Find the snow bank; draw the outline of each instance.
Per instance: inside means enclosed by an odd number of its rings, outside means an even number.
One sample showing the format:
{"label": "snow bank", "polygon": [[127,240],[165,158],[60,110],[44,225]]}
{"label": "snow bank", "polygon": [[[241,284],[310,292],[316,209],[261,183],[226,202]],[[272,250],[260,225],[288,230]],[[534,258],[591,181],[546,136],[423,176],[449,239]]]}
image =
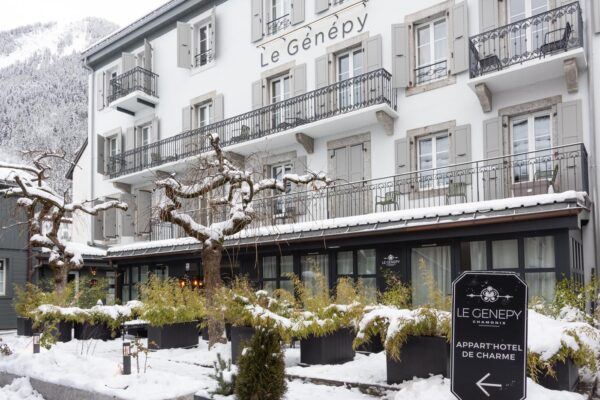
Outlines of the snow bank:
{"label": "snow bank", "polygon": [[[436,376],[426,379],[418,379],[402,384],[403,388],[396,394],[394,400],[456,400],[450,389],[450,381],[440,376]],[[527,400],[585,400],[585,396],[575,393],[563,391],[555,391],[547,389],[537,384],[531,380],[527,378]]]}
{"label": "snow bank", "polygon": [[25,378],[20,378],[14,379],[12,383],[1,388],[0,389],[0,400],[44,400],[42,396],[32,388],[29,378],[23,377]]}

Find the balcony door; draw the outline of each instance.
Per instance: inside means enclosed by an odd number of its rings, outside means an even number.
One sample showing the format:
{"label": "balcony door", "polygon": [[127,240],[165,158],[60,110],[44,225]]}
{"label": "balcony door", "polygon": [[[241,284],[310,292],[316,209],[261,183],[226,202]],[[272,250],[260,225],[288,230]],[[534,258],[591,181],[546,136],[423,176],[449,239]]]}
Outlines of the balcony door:
{"label": "balcony door", "polygon": [[342,109],[357,105],[362,102],[361,83],[356,79],[351,79],[360,76],[363,72],[363,53],[362,49],[353,49],[337,56],[337,80],[339,83],[339,107]]}
{"label": "balcony door", "polygon": [[415,71],[416,85],[428,83],[432,81],[445,78],[447,75],[447,59],[448,55],[447,44],[447,27],[446,18],[444,17],[433,21],[418,25],[416,29],[417,61],[417,67]]}
{"label": "balcony door", "polygon": [[146,125],[137,129],[138,134],[136,139],[137,143],[137,147],[142,147],[141,162],[141,166],[143,167],[147,166],[151,164],[153,160],[151,160],[150,156],[150,152],[147,146],[150,144],[151,130],[152,129],[151,125]]}
{"label": "balcony door", "polygon": [[288,113],[282,102],[290,98],[291,94],[290,88],[291,78],[289,74],[285,74],[274,78],[270,80],[271,117],[272,129],[287,129],[287,124],[292,122],[287,115]]}
{"label": "balcony door", "polygon": [[268,30],[269,34],[274,34],[287,28],[290,24],[291,4],[291,0],[271,0],[271,10],[272,16],[271,21],[268,22]]}
{"label": "balcony door", "polygon": [[513,160],[513,183],[518,183],[534,181],[547,181],[551,179],[554,170],[551,151],[552,143],[552,126],[551,115],[547,112],[543,112],[519,117],[512,119],[510,124]]}
{"label": "balcony door", "polygon": [[331,150],[331,158],[333,169],[332,174],[335,178],[335,186],[328,191],[329,217],[334,218],[350,216],[361,215],[368,213],[371,208],[371,204],[365,166],[368,159],[369,147],[369,142],[365,142],[339,147]]}
{"label": "balcony door", "polygon": [[[291,204],[288,194],[292,192],[292,186],[291,182],[287,182],[285,188],[285,193],[282,195],[276,196],[273,206],[274,208],[273,212],[276,219],[286,217],[289,213],[293,213],[293,204]],[[292,173],[293,169],[293,164],[290,162],[283,163],[271,166],[271,177],[279,181],[283,179],[284,175]],[[277,194],[281,194],[278,191]]]}
{"label": "balcony door", "polygon": [[519,57],[527,59],[526,55],[530,53],[535,52],[544,44],[544,37],[547,32],[544,27],[548,28],[548,23],[544,21],[535,19],[526,24],[518,24],[518,22],[542,13],[548,11],[548,0],[509,0],[508,5],[508,19],[510,24],[516,23],[510,30],[509,54],[511,59],[518,61]]}

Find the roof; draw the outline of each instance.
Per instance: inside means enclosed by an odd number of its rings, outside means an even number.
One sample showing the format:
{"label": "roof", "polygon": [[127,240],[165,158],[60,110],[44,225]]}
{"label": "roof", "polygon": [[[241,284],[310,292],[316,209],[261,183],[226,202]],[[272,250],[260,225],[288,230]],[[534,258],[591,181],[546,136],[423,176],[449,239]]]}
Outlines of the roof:
{"label": "roof", "polygon": [[144,39],[172,24],[179,20],[184,20],[192,15],[203,11],[217,2],[225,0],[170,0],[163,5],[128,25],[115,31],[107,36],[92,44],[82,52],[82,57],[87,65],[93,67],[104,60],[108,59],[142,43]]}
{"label": "roof", "polygon": [[69,168],[65,176],[66,179],[72,180],[73,178],[73,174],[76,166],[79,162],[80,159],[88,144],[88,140],[87,136],[85,140],[83,143],[76,153],[75,158]]}
{"label": "roof", "polygon": [[[459,225],[500,222],[507,220],[539,218],[555,213],[574,215],[590,208],[590,201],[586,193],[571,191],[555,194],[548,194],[461,204],[417,209],[383,212],[354,217],[338,218],[308,223],[301,223],[273,226],[244,231],[226,240],[225,246],[230,247],[277,243],[283,241],[315,240],[324,238],[389,233],[404,231],[434,229],[451,228]],[[201,244],[193,238],[182,238],[148,242],[112,247],[107,250],[107,258],[125,258],[163,254],[190,253],[201,250]]]}

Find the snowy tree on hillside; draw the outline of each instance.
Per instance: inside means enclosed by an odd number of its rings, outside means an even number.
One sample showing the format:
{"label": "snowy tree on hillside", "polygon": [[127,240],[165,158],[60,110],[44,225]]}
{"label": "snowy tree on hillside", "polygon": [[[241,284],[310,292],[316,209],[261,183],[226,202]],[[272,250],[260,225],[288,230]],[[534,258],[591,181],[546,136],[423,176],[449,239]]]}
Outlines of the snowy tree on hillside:
{"label": "snowy tree on hillside", "polygon": [[[309,173],[300,176],[296,174],[285,174],[281,180],[269,178],[257,180],[252,172],[238,169],[223,152],[218,135],[214,133],[208,136],[215,153],[214,158],[202,164],[194,173],[193,183],[185,184],[171,177],[157,181],[155,186],[164,191],[165,199],[158,205],[160,220],[180,226],[187,236],[197,239],[202,245],[201,255],[208,308],[215,307],[214,298],[215,292],[221,285],[220,269],[224,243],[226,238],[240,232],[252,222],[256,215],[251,204],[256,196],[264,191],[269,190],[285,193],[287,184],[305,185],[321,182],[327,185],[331,183],[324,173],[317,174]],[[226,220],[209,224],[201,224],[182,210],[182,199],[205,199],[211,207],[223,207],[228,210],[228,216]],[[209,318],[208,325],[210,347],[222,337],[223,323]]]}
{"label": "snowy tree on hillside", "polygon": [[[41,248],[49,253],[48,264],[53,273],[56,290],[60,293],[65,290],[69,271],[82,269],[84,262],[81,254],[80,245],[62,240],[59,234],[60,228],[74,213],[79,212],[91,215],[96,215],[110,209],[116,209],[127,210],[127,204],[117,201],[111,201],[93,205],[93,201],[77,203],[68,201],[65,195],[60,195],[46,183],[51,177],[47,174],[52,170],[46,160],[61,160],[66,163],[65,153],[61,154],[49,152],[36,151],[28,153],[32,158],[31,164],[25,165],[0,162],[0,168],[11,169],[11,180],[15,182],[15,186],[0,191],[0,195],[18,198],[17,205],[25,210],[30,234],[30,246]],[[42,230],[46,221],[50,221],[50,229]]]}

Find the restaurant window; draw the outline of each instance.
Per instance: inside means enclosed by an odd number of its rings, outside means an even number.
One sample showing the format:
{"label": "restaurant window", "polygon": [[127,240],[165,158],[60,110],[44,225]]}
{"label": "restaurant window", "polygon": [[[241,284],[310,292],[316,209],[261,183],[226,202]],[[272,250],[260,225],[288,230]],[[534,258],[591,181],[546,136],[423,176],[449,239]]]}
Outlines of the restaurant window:
{"label": "restaurant window", "polygon": [[375,249],[360,249],[356,250],[341,251],[337,253],[337,278],[347,277],[358,283],[360,283],[368,300],[375,302],[377,291],[376,268],[376,253]]}
{"label": "restaurant window", "polygon": [[263,289],[271,293],[276,289],[283,289],[289,291],[290,293],[294,293],[294,289],[292,277],[294,273],[293,264],[293,255],[284,255],[282,256],[267,256],[262,258],[262,271]]}
{"label": "restaurant window", "polygon": [[493,269],[515,269],[519,267],[518,252],[518,239],[510,239],[508,240],[496,240],[492,241],[492,265]]}
{"label": "restaurant window", "polygon": [[452,279],[451,274],[451,246],[434,246],[415,248],[411,250],[412,306],[415,307],[430,304],[435,300],[432,296],[434,292],[437,292],[443,297],[451,295],[451,283]]}
{"label": "restaurant window", "polygon": [[[553,298],[556,281],[555,265],[555,257],[554,236],[541,236],[539,237],[529,237],[524,239],[525,279],[529,287],[529,295],[530,299],[542,297],[548,300]],[[550,269],[551,271],[542,272],[545,269]]]}
{"label": "restaurant window", "polygon": [[486,241],[470,241],[470,242],[461,242],[461,271],[479,271],[487,269],[487,245]]}
{"label": "restaurant window", "polygon": [[[329,272],[328,263],[329,259],[327,254],[315,254],[311,255],[305,255],[300,257],[301,278],[307,289],[313,293],[316,293],[320,290],[328,290],[329,286]],[[319,284],[319,280],[322,276],[324,288]]]}

